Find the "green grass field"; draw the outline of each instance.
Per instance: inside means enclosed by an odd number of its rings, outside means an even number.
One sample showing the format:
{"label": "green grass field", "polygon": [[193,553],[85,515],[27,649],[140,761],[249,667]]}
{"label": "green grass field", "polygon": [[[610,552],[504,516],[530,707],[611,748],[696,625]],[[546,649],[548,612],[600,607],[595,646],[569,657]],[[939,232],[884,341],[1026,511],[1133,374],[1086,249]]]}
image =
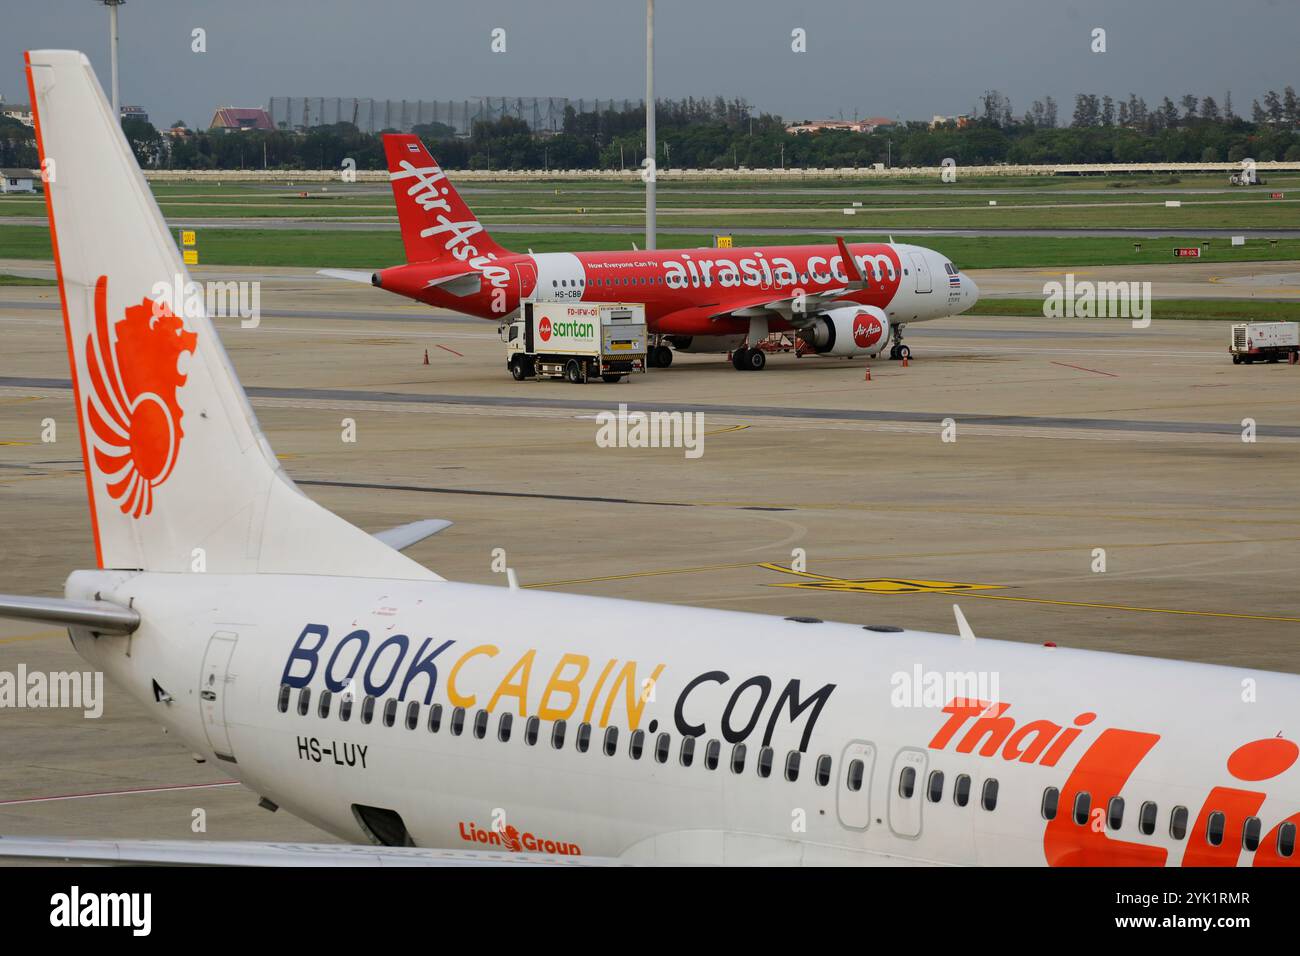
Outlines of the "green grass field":
{"label": "green grass field", "polygon": [[[1166,229],[1300,228],[1300,174],[1270,175],[1267,187],[1230,188],[1222,175],[968,178],[944,186],[932,178],[877,180],[832,179],[661,181],[659,188],[660,247],[702,247],[709,237],[674,232],[674,227],[704,228],[733,236],[736,245],[829,243],[828,235],[772,235],[764,227],[872,231],[871,239],[886,239],[891,228],[1136,228],[1150,231],[1137,252],[1132,238],[1050,237],[926,237],[913,240],[947,254],[960,268],[1045,267],[1172,262],[1171,248],[1195,244],[1197,240],[1160,237]],[[202,264],[374,268],[405,261],[386,183],[328,184],[171,182],[153,184],[152,189],[175,228],[198,219],[247,219],[250,229],[199,229],[199,257]],[[635,180],[463,181],[465,197],[487,225],[556,226],[562,231],[503,233],[498,236],[509,248],[537,251],[627,249],[641,240],[643,187]],[[50,259],[42,197],[2,196],[0,216],[32,221],[32,225],[0,225],[0,258]],[[1250,240],[1240,248],[1214,238],[1201,262],[1300,260],[1300,239]],[[314,229],[312,223],[328,217],[371,223],[374,227],[340,232]],[[258,228],[257,217],[295,221],[289,230]],[[594,234],[566,230],[589,225],[611,226],[626,232]],[[1165,199],[1179,199],[1181,208],[1165,208]],[[1282,201],[1269,198],[1275,190],[1286,193]]]}
{"label": "green grass field", "polygon": [[57,281],[49,279],[14,275],[0,273],[0,287],[7,286],[57,286]]}
{"label": "green grass field", "polygon": [[[338,268],[376,268],[405,262],[401,239],[395,230],[338,231],[233,229],[198,230],[199,261],[204,265],[333,267]],[[1142,251],[1136,252],[1131,238],[977,237],[930,236],[915,241],[945,254],[962,269],[1130,265],[1173,262],[1172,248],[1194,244],[1195,240],[1155,237],[1142,239]],[[641,244],[641,235],[631,230],[625,235],[554,232],[501,234],[500,238],[508,248],[540,252],[630,249],[633,242]],[[1231,247],[1226,240],[1216,239],[1203,249],[1201,263],[1300,260],[1300,239],[1283,239],[1274,244],[1264,240],[1249,240],[1245,246]],[[45,226],[0,226],[0,258],[51,260],[52,254]],[[766,235],[760,231],[733,233],[735,245],[785,245],[830,242],[825,235]],[[707,237],[663,231],[658,236],[659,248],[696,248],[707,243]],[[869,238],[885,240],[884,233]]]}
{"label": "green grass field", "polygon": [[[1300,228],[1300,174],[1273,175],[1266,187],[1232,188],[1219,176],[1025,177],[967,179],[951,184],[913,178],[904,180],[660,181],[658,214],[665,225],[754,232],[769,226],[823,228],[1091,228],[1120,227],[1150,229]],[[290,218],[308,223],[323,218],[364,218],[393,222],[392,199],[385,183],[322,184],[154,183],[153,190],[167,218],[177,223],[210,218]],[[467,200],[486,224],[617,225],[634,229],[643,222],[642,186],[634,180],[594,180],[461,183]],[[41,197],[0,196],[0,216],[40,218],[45,212]],[[1166,200],[1180,201],[1181,207],[1165,207]],[[1281,192],[1288,198],[1273,200],[1272,193]]]}

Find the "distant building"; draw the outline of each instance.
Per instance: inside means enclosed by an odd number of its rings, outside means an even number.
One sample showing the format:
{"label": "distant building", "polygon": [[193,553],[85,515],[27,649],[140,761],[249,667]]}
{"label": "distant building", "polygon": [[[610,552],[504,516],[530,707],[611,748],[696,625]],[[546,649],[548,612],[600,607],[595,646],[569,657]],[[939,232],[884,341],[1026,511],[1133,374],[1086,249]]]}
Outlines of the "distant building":
{"label": "distant building", "polygon": [[932,130],[941,127],[950,125],[960,129],[968,127],[973,121],[973,117],[968,114],[960,114],[956,116],[944,116],[935,114],[929,125]]}
{"label": "distant building", "polygon": [[120,107],[120,118],[122,121],[131,120],[138,120],[148,124],[149,120],[149,115],[142,107],[125,105]]}
{"label": "distant building", "polygon": [[271,96],[268,109],[275,128],[300,131],[323,125],[350,123],[363,132],[374,133],[387,129],[410,133],[415,126],[440,123],[453,128],[458,136],[469,136],[475,121],[495,122],[507,116],[526,122],[534,133],[543,134],[562,131],[566,109],[571,108],[577,113],[628,110],[641,104],[641,100],[591,99],[572,99],[556,97],[476,97],[460,100],[394,100],[352,97],[293,97]]}
{"label": "distant building", "polygon": [[879,128],[896,125],[895,121],[882,117],[874,117],[868,119],[851,121],[843,120],[831,120],[815,121],[791,125],[786,127],[787,133],[812,133],[824,130],[841,130],[860,133],[872,133]]}
{"label": "distant building", "polygon": [[229,133],[246,130],[274,130],[275,127],[267,110],[260,108],[247,108],[221,107],[216,110],[209,128]]}
{"label": "distant building", "polygon": [[30,106],[26,105],[12,104],[7,105],[0,102],[0,115],[16,120],[31,128],[34,124],[33,117]]}
{"label": "distant building", "polygon": [[0,193],[34,193],[36,175],[31,169],[3,168],[0,172]]}

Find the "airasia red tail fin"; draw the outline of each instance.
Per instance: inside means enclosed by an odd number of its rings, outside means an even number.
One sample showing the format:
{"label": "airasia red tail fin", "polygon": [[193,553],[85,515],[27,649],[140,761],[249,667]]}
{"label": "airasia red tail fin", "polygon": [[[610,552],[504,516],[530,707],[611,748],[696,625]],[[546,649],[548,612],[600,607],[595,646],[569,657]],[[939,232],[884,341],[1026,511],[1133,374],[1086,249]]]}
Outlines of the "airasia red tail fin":
{"label": "airasia red tail fin", "polygon": [[427,262],[449,259],[459,260],[481,268],[482,262],[510,253],[495,242],[462,199],[417,135],[409,134],[386,134],[383,139],[402,237],[408,262]]}

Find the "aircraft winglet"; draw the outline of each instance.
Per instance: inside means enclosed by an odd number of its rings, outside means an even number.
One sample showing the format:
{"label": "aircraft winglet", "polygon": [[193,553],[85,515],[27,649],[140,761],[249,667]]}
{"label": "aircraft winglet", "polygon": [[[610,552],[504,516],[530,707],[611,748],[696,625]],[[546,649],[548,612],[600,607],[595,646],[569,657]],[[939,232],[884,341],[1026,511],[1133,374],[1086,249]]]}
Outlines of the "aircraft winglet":
{"label": "aircraft winglet", "polygon": [[865,288],[865,280],[846,244],[842,237],[836,237],[836,241],[845,271],[850,281],[849,289],[860,289]]}
{"label": "aircraft winglet", "polygon": [[963,613],[958,605],[954,603],[953,608],[960,638],[964,641],[974,641],[976,636]]}

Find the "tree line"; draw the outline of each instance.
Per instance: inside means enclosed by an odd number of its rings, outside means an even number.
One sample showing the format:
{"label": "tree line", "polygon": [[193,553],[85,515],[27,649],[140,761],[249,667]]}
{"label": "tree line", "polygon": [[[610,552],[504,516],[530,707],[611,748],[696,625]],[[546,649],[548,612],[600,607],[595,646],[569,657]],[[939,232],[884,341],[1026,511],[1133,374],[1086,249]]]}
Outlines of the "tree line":
{"label": "tree line", "polygon": [[[745,100],[716,97],[658,101],[658,168],[804,168],[937,165],[947,157],[962,165],[1072,163],[1300,160],[1300,106],[1292,86],[1253,101],[1247,117],[1235,113],[1230,92],[1222,99],[1186,95],[1149,106],[1143,98],[1078,93],[1069,122],[1063,125],[1053,97],[1036,100],[1017,117],[1008,98],[996,90],[985,91],[968,115],[939,123],[906,122],[864,133],[843,130],[790,134],[782,117],[754,110]],[[457,136],[453,128],[436,122],[414,128],[447,169],[637,169],[645,159],[644,104],[579,112],[568,106],[560,131],[534,132],[524,120],[509,116],[474,122],[469,136]],[[346,122],[299,131],[197,131],[177,138],[139,120],[126,120],[123,129],[142,167],[167,169],[340,169],[349,158],[359,170],[385,168],[381,138]],[[0,116],[0,166],[36,166],[32,129]]]}

